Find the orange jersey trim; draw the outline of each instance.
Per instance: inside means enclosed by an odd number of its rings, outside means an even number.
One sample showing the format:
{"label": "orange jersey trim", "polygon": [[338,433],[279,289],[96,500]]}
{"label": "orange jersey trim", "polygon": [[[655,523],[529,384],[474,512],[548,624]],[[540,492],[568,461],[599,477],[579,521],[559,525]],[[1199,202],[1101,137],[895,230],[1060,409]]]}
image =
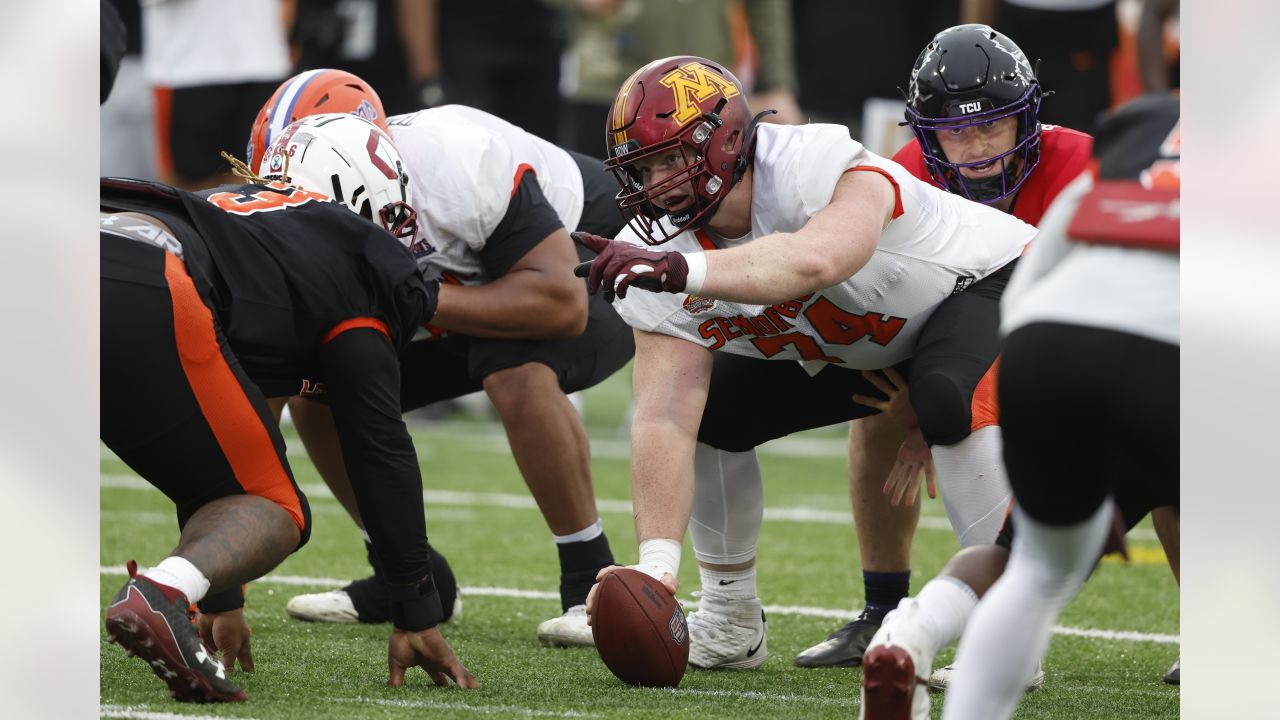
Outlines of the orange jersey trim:
{"label": "orange jersey trim", "polygon": [[171,143],[171,129],[173,90],[166,87],[154,86],[153,91],[155,132],[157,168],[163,178],[171,178],[174,172],[174,168]]}
{"label": "orange jersey trim", "polygon": [[971,432],[984,427],[999,425],[999,407],[997,395],[997,383],[1000,358],[998,355],[996,359],[975,388],[971,402]]}
{"label": "orange jersey trim", "polygon": [[510,197],[513,198],[523,177],[526,172],[534,171],[531,165],[526,163],[522,163],[517,168],[515,172]]}
{"label": "orange jersey trim", "polygon": [[895,219],[901,216],[904,212],[900,188],[898,183],[894,177],[886,170],[876,166],[864,165],[860,165],[848,169],[844,172],[861,171],[872,171],[877,172],[884,176],[893,186],[895,195],[895,204],[891,219]]}
{"label": "orange jersey trim", "polygon": [[713,250],[718,249],[706,231],[702,229],[699,229],[694,232],[695,237],[700,245],[705,250]]}
{"label": "orange jersey trim", "polygon": [[358,317],[343,321],[334,326],[322,339],[322,344],[327,343],[331,341],[341,334],[347,331],[360,328],[368,328],[376,330],[380,332],[390,340],[389,332],[384,322],[375,318],[363,317]]}
{"label": "orange jersey trim", "polygon": [[267,429],[221,351],[212,315],[200,296],[182,261],[167,252],[165,270],[173,307],[176,344],[181,364],[202,413],[241,487],[249,494],[269,499],[287,511],[300,530],[305,530],[305,520],[299,497]]}

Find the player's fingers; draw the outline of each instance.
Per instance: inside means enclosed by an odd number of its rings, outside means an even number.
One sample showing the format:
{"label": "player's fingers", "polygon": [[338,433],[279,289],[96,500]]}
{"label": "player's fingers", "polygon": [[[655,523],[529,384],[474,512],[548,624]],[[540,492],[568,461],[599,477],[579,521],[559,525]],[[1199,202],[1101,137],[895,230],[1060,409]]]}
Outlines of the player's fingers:
{"label": "player's fingers", "polygon": [[454,681],[460,688],[467,689],[476,689],[480,688],[480,683],[468,669],[459,662],[455,662],[451,668],[450,673]]}
{"label": "player's fingers", "polygon": [[660,581],[671,593],[674,597],[678,588],[678,581],[671,573],[664,573]]}
{"label": "player's fingers", "polygon": [[859,404],[881,411],[887,411],[890,403],[886,400],[858,394],[854,394],[851,398],[854,403]]}
{"label": "player's fingers", "polygon": [[635,280],[637,276],[623,272],[618,278],[615,284],[615,290],[617,297],[625,299],[628,289]]}
{"label": "player's fingers", "polygon": [[[587,278],[590,274],[593,261],[588,261],[576,265],[574,269],[574,276],[581,278]],[[595,289],[589,288],[589,289],[593,294]]]}
{"label": "player's fingers", "polygon": [[622,568],[616,564],[607,566],[598,571],[596,578],[597,582],[601,581],[606,576]]}
{"label": "player's fingers", "polygon": [[579,244],[598,253],[602,252],[613,242],[606,238],[585,232],[573,232],[570,237]]}
{"label": "player's fingers", "polygon": [[394,688],[400,687],[404,682],[405,668],[392,658],[389,658],[389,673],[388,686]]}
{"label": "player's fingers", "polygon": [[919,468],[913,472],[912,479],[908,482],[905,499],[905,504],[908,508],[914,506],[919,494],[919,489],[920,485],[919,478]]}
{"label": "player's fingers", "polygon": [[251,651],[250,641],[247,636],[242,645],[238,654],[238,660],[243,671],[250,672],[254,672],[254,663]]}
{"label": "player's fingers", "polygon": [[894,387],[900,390],[907,388],[908,384],[905,378],[893,367],[887,367],[882,371]]}
{"label": "player's fingers", "polygon": [[862,371],[862,375],[866,379],[879,390],[887,395],[891,395],[895,393],[897,388],[887,380],[877,371]]}
{"label": "player's fingers", "polygon": [[936,478],[936,470],[932,460],[928,460],[925,465],[926,485],[928,494],[931,499],[937,499]]}

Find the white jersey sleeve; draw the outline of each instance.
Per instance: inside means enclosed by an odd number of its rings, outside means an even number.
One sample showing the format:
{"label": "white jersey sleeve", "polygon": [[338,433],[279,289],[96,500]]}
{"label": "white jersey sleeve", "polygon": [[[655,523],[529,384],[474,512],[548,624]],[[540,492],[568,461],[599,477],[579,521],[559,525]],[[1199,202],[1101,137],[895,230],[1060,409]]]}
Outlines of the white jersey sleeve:
{"label": "white jersey sleeve", "polygon": [[389,118],[391,135],[406,165],[410,180],[410,201],[419,215],[419,240],[426,240],[426,251],[418,256],[419,266],[430,280],[442,276],[466,284],[488,283],[479,255],[505,216],[518,181],[527,173],[533,173],[542,193],[566,228],[575,229],[583,210],[583,188],[581,172],[573,158],[566,151],[488,113],[464,106],[450,105]]}

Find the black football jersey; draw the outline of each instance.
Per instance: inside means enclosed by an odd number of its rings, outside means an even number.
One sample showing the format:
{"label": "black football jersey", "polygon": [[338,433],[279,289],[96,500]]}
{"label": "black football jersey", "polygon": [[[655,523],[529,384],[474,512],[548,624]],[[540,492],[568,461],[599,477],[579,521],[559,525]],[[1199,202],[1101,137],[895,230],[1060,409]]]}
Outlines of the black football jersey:
{"label": "black football jersey", "polygon": [[365,523],[390,585],[417,588],[429,571],[420,472],[412,442],[400,413],[398,352],[414,334],[426,307],[427,291],[410,251],[385,230],[323,196],[280,184],[226,186],[192,193],[155,183],[103,178],[100,189],[100,208],[110,212],[133,211],[153,216],[168,225],[181,245],[181,256],[199,292],[211,308],[224,338],[248,375],[267,397],[323,395],[332,411],[347,468]]}

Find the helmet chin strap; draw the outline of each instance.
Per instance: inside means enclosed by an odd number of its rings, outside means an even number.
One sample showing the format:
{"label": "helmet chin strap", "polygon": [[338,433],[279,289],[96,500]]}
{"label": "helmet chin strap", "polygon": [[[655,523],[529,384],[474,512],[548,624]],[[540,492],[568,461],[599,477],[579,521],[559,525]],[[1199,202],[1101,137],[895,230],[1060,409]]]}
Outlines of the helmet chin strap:
{"label": "helmet chin strap", "polygon": [[[776,114],[777,110],[769,109],[756,114],[744,129],[741,149],[735,159],[733,173],[728,184],[715,200],[702,207],[698,207],[699,199],[695,196],[693,213],[700,216],[690,223],[680,226],[684,230],[699,230],[705,228],[716,213],[714,209],[740,181],[749,167],[754,146],[754,135],[756,127],[763,117],[772,114]],[[703,213],[704,208],[712,211]]]}

